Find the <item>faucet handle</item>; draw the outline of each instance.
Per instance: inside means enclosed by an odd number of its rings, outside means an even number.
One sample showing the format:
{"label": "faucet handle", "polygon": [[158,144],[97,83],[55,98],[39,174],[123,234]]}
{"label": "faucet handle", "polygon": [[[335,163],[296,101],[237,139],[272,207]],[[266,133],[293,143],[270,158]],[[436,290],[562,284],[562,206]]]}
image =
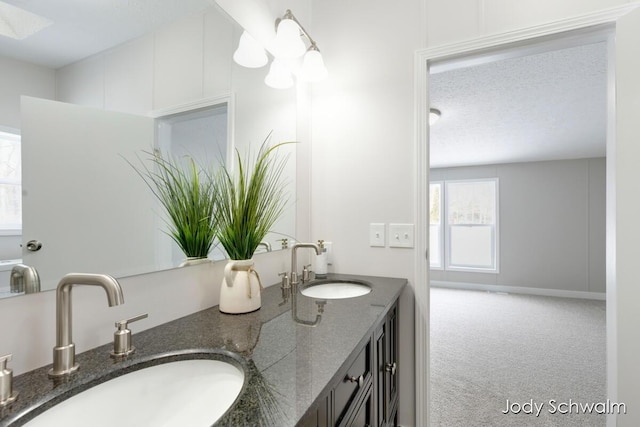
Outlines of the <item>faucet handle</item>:
{"label": "faucet handle", "polygon": [[7,364],[12,358],[12,354],[8,354],[0,357],[0,408],[5,406],[11,403],[17,399],[18,393],[13,391],[13,372],[11,369],[7,369]]}
{"label": "faucet handle", "polygon": [[148,317],[148,313],[143,313],[145,314],[140,314],[130,318],[115,322],[115,327],[121,330],[127,329],[128,324],[137,321],[144,319]]}
{"label": "faucet handle", "polygon": [[281,238],[283,239],[279,239],[276,241],[281,241],[281,249],[288,249],[289,239],[287,238]]}
{"label": "faucet handle", "polygon": [[112,352],[110,353],[111,357],[119,357],[126,356],[134,352],[135,348],[132,344],[132,336],[131,332],[128,328],[128,324],[148,317],[148,312],[143,314],[140,314],[131,318],[115,322],[115,326],[117,329],[114,333],[114,347]]}
{"label": "faucet handle", "polygon": [[279,273],[278,276],[282,276],[281,288],[286,289],[287,289],[291,287],[290,280],[287,272],[281,272],[283,273]]}
{"label": "faucet handle", "polygon": [[305,282],[310,280],[310,270],[311,264],[304,266],[302,272],[302,282]]}

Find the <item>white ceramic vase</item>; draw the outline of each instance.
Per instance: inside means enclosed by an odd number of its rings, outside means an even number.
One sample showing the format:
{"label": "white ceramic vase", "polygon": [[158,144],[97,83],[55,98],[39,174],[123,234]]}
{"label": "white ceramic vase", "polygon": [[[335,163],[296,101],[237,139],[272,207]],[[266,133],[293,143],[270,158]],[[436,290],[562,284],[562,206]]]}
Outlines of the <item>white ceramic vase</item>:
{"label": "white ceramic vase", "polygon": [[229,260],[224,269],[224,275],[221,286],[219,308],[222,313],[237,314],[246,313],[254,311],[261,307],[261,292],[262,286],[257,272],[253,269],[254,261],[251,259],[247,260]]}

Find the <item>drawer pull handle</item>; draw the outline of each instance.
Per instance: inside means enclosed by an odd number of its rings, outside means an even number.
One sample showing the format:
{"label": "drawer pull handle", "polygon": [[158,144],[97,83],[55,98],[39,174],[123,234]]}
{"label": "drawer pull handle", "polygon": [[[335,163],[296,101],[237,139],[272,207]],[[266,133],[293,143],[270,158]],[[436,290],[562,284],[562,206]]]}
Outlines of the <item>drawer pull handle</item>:
{"label": "drawer pull handle", "polygon": [[391,375],[395,376],[397,367],[396,361],[392,363],[387,363],[385,367],[385,371],[391,373]]}
{"label": "drawer pull handle", "polygon": [[350,382],[355,383],[357,383],[359,387],[362,387],[364,384],[364,377],[365,376],[361,375],[358,377],[351,377],[347,376],[347,380]]}

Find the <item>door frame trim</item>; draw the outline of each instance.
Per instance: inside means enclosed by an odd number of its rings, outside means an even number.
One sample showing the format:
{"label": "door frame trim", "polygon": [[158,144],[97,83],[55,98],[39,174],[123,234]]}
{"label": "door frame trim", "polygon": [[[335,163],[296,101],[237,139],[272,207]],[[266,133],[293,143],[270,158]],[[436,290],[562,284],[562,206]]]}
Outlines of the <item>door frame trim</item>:
{"label": "door frame trim", "polygon": [[[544,24],[416,51],[414,57],[414,135],[415,171],[414,216],[416,220],[416,238],[414,255],[415,299],[415,368],[416,372],[415,393],[415,426],[430,426],[429,314],[429,305],[428,226],[421,220],[428,217],[429,161],[429,125],[427,120],[429,108],[429,83],[428,74],[431,66],[440,62],[486,53],[507,47],[521,48],[533,42],[556,39],[570,33],[582,38],[594,27],[609,28],[614,33],[616,21],[640,6],[637,2]],[[610,399],[615,400],[617,392],[617,348],[615,314],[616,289],[615,274],[607,274],[607,394]],[[615,153],[615,105],[610,101],[613,97],[609,93],[607,143],[607,153]],[[614,176],[613,162],[607,161],[607,192],[616,183],[608,178]],[[615,199],[607,198],[607,215],[615,214]],[[608,426],[614,426],[616,422],[614,415],[609,415],[607,421]],[[607,239],[607,249],[615,244],[615,236]],[[615,267],[614,262],[607,259],[607,271]],[[616,90],[609,81],[609,91]],[[610,47],[615,46],[610,39]]]}

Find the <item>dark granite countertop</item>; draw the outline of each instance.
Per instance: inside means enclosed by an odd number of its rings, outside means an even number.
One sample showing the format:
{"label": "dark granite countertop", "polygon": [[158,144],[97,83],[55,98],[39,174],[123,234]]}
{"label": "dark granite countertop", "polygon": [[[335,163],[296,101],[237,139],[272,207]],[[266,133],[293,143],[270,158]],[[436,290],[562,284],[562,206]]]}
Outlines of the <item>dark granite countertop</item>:
{"label": "dark granite countertop", "polygon": [[243,367],[246,374],[245,387],[233,406],[217,421],[216,426],[294,426],[333,381],[339,370],[357,346],[366,340],[400,294],[407,281],[403,279],[348,275],[328,275],[333,279],[356,279],[368,282],[373,291],[361,297],[327,301],[318,324],[313,327],[303,324],[315,322],[318,314],[317,300],[303,296],[298,292],[295,300],[297,308],[295,318],[292,309],[292,298],[284,304],[280,286],[267,287],[263,292],[261,309],[256,312],[240,315],[221,314],[216,306],[133,335],[136,353],[120,360],[109,358],[112,343],[76,355],[81,370],[64,381],[49,379],[47,373],[50,365],[14,377],[14,389],[20,393],[18,399],[8,407],[0,409],[0,426],[20,426],[46,409],[82,390],[143,365],[160,364],[159,358],[165,356],[164,360],[195,357],[204,358],[224,358]]}

